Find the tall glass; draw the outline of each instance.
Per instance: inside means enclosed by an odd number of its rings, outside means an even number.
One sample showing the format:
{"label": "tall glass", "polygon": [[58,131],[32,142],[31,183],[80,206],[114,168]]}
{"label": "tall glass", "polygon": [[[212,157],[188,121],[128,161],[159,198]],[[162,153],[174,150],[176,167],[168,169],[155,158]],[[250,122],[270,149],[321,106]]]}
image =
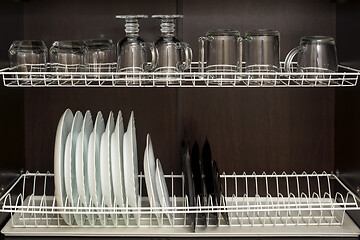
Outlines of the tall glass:
{"label": "tall glass", "polygon": [[280,34],[277,30],[259,29],[257,30],[251,30],[246,32],[245,37],[244,55],[245,65],[245,72],[280,72]]}
{"label": "tall glass", "polygon": [[259,73],[259,75],[249,75],[249,78],[254,79],[254,78],[261,79],[269,79],[267,80],[255,80],[248,82],[251,84],[261,84],[272,85],[276,83],[277,75],[273,75],[261,74],[264,73],[275,73],[281,71],[280,66],[280,34],[277,30],[261,29],[257,29],[245,32],[244,50],[245,72],[254,73]]}
{"label": "tall glass", "polygon": [[[230,29],[214,29],[216,30],[211,30],[206,33],[206,37],[200,37],[199,40],[199,58],[200,56],[199,62],[200,72],[241,72],[242,52],[242,39],[239,31]],[[211,75],[212,78],[231,78],[235,75],[219,75],[217,74],[213,76]]]}

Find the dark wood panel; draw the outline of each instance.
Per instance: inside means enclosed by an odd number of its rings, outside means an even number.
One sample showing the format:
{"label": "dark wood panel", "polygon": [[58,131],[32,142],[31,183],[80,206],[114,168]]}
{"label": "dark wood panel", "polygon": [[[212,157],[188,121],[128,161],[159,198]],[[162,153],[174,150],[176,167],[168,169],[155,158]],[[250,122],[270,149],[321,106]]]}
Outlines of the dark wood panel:
{"label": "dark wood panel", "polygon": [[[360,146],[360,85],[349,89],[336,89],[336,124],[335,128],[336,132],[335,139],[335,167],[339,170],[341,179],[355,192],[360,183],[360,163],[359,159],[360,151],[359,144]],[[360,2],[351,0],[349,1],[342,1],[337,4],[337,46],[339,62],[359,69],[360,67],[360,46],[358,40],[360,36]],[[360,223],[359,218],[357,222]]]}
{"label": "dark wood panel", "polygon": [[4,61],[8,63],[8,50],[13,40],[22,40],[24,37],[24,7],[22,2],[20,1],[2,0],[4,1],[0,1],[0,26],[2,30],[0,41],[1,46],[0,51],[0,61]]}
{"label": "dark wood panel", "polygon": [[218,164],[221,171],[236,172],[288,171],[333,171],[334,162],[334,90],[328,89],[183,89],[183,127],[188,129],[192,140],[196,139],[203,144],[206,136],[211,144],[214,157]]}
{"label": "dark wood panel", "polygon": [[150,15],[148,19],[140,20],[140,36],[147,41],[153,41],[160,36],[160,20],[150,18],[152,14],[176,14],[176,0],[150,0],[152,1],[139,0],[135,2],[130,0],[123,1],[109,0],[101,2],[94,0],[67,0],[63,1],[51,0],[30,0],[25,2],[25,38],[30,39],[40,39],[45,40],[49,48],[54,40],[60,40],[78,39],[101,38],[109,38],[116,42],[125,36],[124,27],[125,21],[122,19],[116,19],[115,16],[122,14],[145,14]]}
{"label": "dark wood panel", "polygon": [[263,28],[274,29],[280,31],[281,37],[281,59],[284,59],[286,55],[291,49],[299,44],[300,36],[311,35],[327,35],[335,37],[336,11],[336,6],[333,0],[324,0],[314,1],[310,0],[300,1],[276,0],[269,1],[267,0],[243,0],[239,1],[235,0],[220,1],[216,0],[194,0],[192,1],[183,1],[184,5],[183,7],[184,19],[183,25],[184,33],[184,41],[190,43],[194,50],[194,56],[197,61],[198,57],[198,37],[205,35],[207,30],[219,28],[231,28],[239,30],[244,37],[246,30]]}
{"label": "dark wood panel", "polygon": [[0,145],[1,143],[0,160],[0,168],[3,170],[13,170],[18,171],[25,167],[25,142],[24,138],[25,134],[24,127],[24,95],[22,89],[10,89],[0,85],[0,102],[1,114],[0,123],[2,127]]}
{"label": "dark wood panel", "polygon": [[[0,106],[1,112],[0,125],[2,126],[0,142],[1,146],[0,157],[0,167],[3,171],[5,169],[18,171],[25,166],[25,158],[24,147],[25,143],[24,138],[25,134],[24,129],[24,97],[22,89],[13,89],[5,88],[1,83],[0,90]],[[9,66],[8,54],[8,50],[13,40],[20,40],[24,38],[23,32],[24,28],[23,19],[24,21],[23,3],[8,0],[0,1],[0,26],[2,30],[0,41],[0,66],[1,68]]]}
{"label": "dark wood panel", "polygon": [[138,151],[139,168],[141,172],[143,168],[143,157],[146,141],[146,134],[149,132],[152,138],[155,156],[161,160],[164,170],[168,172],[181,169],[181,163],[177,161],[176,134],[176,89],[66,89],[26,89],[25,94],[25,115],[26,147],[26,169],[33,171],[53,171],[53,154],[55,135],[58,122],[62,114],[66,108],[70,108],[74,112],[80,109],[84,114],[86,110],[91,110],[94,122],[97,111],[102,111],[106,122],[110,110],[117,113],[119,109],[123,113],[125,129],[127,126],[131,111],[134,111],[136,124]]}

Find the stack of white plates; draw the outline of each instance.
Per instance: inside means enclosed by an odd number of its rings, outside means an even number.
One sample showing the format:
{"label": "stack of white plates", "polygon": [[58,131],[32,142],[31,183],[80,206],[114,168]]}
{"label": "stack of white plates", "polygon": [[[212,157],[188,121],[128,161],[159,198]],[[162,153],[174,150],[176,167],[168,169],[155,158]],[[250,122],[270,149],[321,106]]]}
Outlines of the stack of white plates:
{"label": "stack of white plates", "polygon": [[[54,160],[55,188],[55,197],[62,217],[67,224],[72,225],[128,225],[130,221],[130,213],[116,214],[114,209],[129,207],[131,209],[141,207],[139,184],[136,133],[134,115],[132,111],[125,134],[121,110],[115,118],[111,111],[105,124],[102,113],[98,112],[94,124],[90,111],[85,112],[85,116],[78,110],[74,116],[71,110],[67,109],[60,119],[57,130],[55,143]],[[155,160],[153,149],[149,133],[144,156],[144,167],[146,184],[151,207],[162,207],[166,209],[171,206],[168,192],[163,172],[159,160]],[[137,208],[137,213],[132,214],[136,224],[140,225],[141,217]],[[171,224],[173,220],[172,215],[166,214]],[[160,225],[160,219],[158,213],[157,215]],[[103,214],[108,211],[112,213]]]}

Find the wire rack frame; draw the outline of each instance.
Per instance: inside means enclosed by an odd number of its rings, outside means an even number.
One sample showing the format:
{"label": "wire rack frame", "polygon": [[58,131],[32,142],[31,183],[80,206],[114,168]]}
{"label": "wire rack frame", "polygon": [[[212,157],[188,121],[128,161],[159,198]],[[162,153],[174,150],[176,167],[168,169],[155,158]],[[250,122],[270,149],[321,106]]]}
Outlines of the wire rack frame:
{"label": "wire rack frame", "polygon": [[[188,197],[184,194],[184,175],[165,175],[170,192],[171,206],[167,207],[150,207],[148,197],[140,191],[140,207],[129,207],[126,200],[125,208],[116,206],[114,198],[114,207],[105,206],[103,198],[101,205],[95,207],[90,198],[89,206],[83,206],[78,198],[72,207],[66,197],[64,207],[58,207],[53,192],[53,173],[32,173],[26,172],[14,184],[0,199],[2,206],[0,212],[9,212],[13,216],[11,219],[13,227],[129,227],[189,227],[194,224],[198,227],[207,227],[236,226],[240,227],[257,226],[342,226],[347,210],[359,210],[360,199],[353,193],[333,174],[321,173],[283,174],[242,174],[220,175],[224,191],[219,200],[213,196],[203,200],[198,195],[195,206],[190,206]],[[140,190],[145,183],[144,175],[140,175]],[[63,219],[64,215],[71,216],[71,221],[67,224]],[[340,190],[335,193],[334,184],[339,185]],[[137,214],[141,218],[135,218]],[[179,192],[179,197],[175,194]]]}
{"label": "wire rack frame", "polygon": [[[40,68],[29,64],[11,68],[0,69],[0,75],[2,76],[4,86],[11,87],[335,87],[356,86],[360,71],[356,69],[340,65],[337,73],[324,72],[296,72],[296,63],[291,64],[292,73],[286,73],[284,70],[284,62],[281,62],[280,72],[237,72],[233,71],[219,72],[200,72],[198,63],[193,62],[189,70],[182,72],[176,72],[172,71],[166,72],[116,72],[116,62],[111,66],[108,65],[95,68],[87,68],[89,71],[73,72],[69,72],[67,67],[62,68],[63,71],[50,71],[54,68],[49,65]],[[21,71],[18,69],[27,69],[27,72]]]}

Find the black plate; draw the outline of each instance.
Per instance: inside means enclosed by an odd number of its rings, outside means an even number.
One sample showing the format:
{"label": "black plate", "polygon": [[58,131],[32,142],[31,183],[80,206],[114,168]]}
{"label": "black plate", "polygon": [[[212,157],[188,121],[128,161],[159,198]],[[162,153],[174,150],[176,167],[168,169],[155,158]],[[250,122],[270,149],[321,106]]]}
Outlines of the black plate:
{"label": "black plate", "polygon": [[[181,144],[182,149],[181,150],[183,166],[183,170],[185,177],[185,193],[188,197],[189,206],[195,206],[195,201],[194,203],[195,195],[194,183],[193,181],[191,163],[190,161],[189,146],[187,135],[186,133],[185,136],[185,140],[182,141]],[[190,223],[192,229],[195,233],[195,214],[188,214],[188,219]]]}

